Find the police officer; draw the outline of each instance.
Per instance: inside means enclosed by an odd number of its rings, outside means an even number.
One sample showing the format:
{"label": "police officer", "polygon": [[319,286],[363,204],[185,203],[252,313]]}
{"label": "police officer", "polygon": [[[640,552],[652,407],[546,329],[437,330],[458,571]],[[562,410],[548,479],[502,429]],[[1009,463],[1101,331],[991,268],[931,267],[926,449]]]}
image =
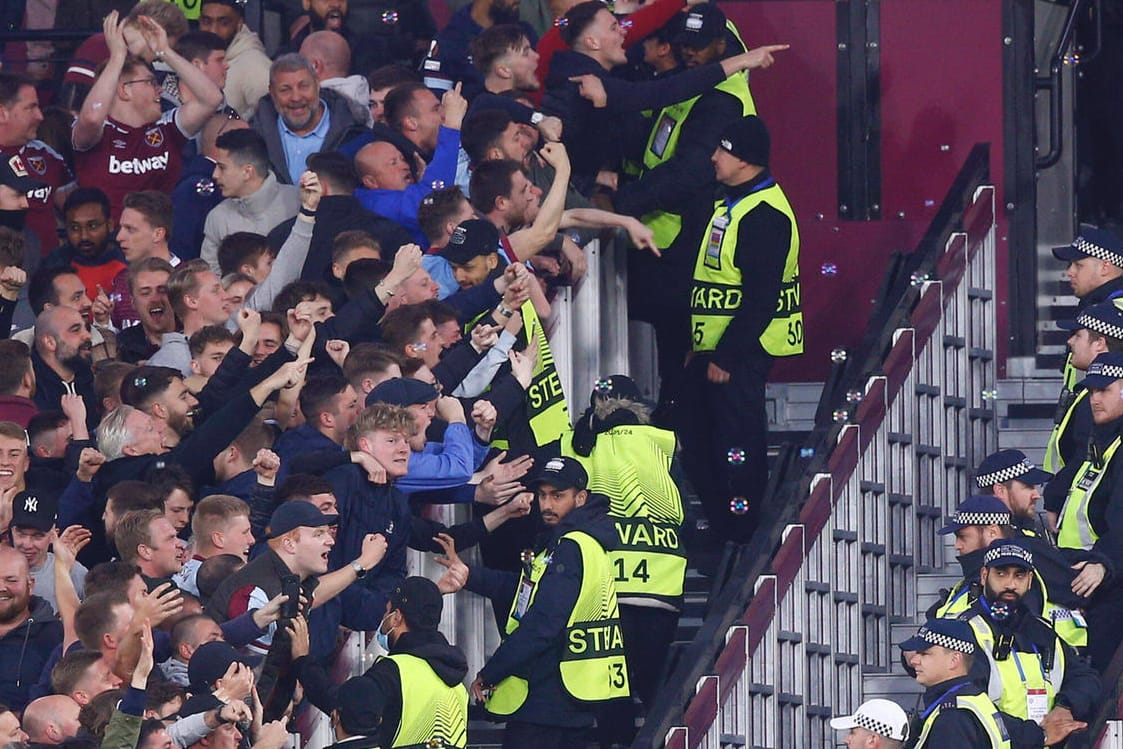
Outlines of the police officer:
{"label": "police officer", "polygon": [[[1123,436],[1123,353],[1108,352],[1095,357],[1080,385],[1088,389],[1094,425],[1086,458],[1077,470],[1060,514],[1057,541],[1059,548],[1091,550],[1107,556],[1114,570],[1118,570],[1123,559],[1123,459],[1116,459]],[[1123,597],[1117,578],[1109,585],[1102,585],[1106,573],[1097,565],[1086,565],[1074,582],[1074,592],[1092,598],[1087,612],[1089,633],[1088,653],[1093,665],[1103,673],[1123,637],[1119,622],[1123,614]]]}
{"label": "police officer", "polygon": [[[607,496],[618,539],[617,548],[609,552],[617,593],[632,688],[644,705],[650,707],[669,648],[677,629],[687,564],[681,539],[684,511],[679,491],[669,472],[677,443],[674,433],[649,424],[651,412],[634,381],[622,374],[599,378],[590,397],[590,406],[562,441],[562,453],[579,461],[589,473],[589,491]],[[617,702],[597,720],[603,743],[630,744],[635,721],[631,703]]]}
{"label": "police officer", "polygon": [[450,569],[437,584],[445,594],[466,587],[510,611],[502,628],[506,637],[471,685],[471,692],[492,715],[506,720],[503,749],[518,749],[529,746],[544,749],[566,749],[581,745],[582,735],[593,724],[597,704],[629,696],[629,683],[612,570],[607,550],[616,543],[616,533],[607,514],[607,498],[587,492],[588,476],[578,461],[565,457],[550,459],[533,481],[545,528],[534,549],[525,552],[521,575],[476,566],[469,568],[459,560],[449,538],[442,539],[447,556],[437,560]]}
{"label": "police officer", "polygon": [[985,660],[977,659],[975,666],[980,677],[986,672],[989,696],[1002,711],[1021,719],[1043,724],[1047,720],[1070,720],[1090,717],[1097,704],[1101,684],[1098,676],[1054,631],[1049,621],[1034,614],[1024,602],[1034,578],[1034,556],[1022,539],[1002,539],[992,543],[986,550],[980,580],[982,593],[960,619],[969,623]]}
{"label": "police officer", "polygon": [[[1053,249],[1053,257],[1067,264],[1065,274],[1078,301],[1077,313],[1093,305],[1123,296],[1123,241],[1113,232],[1090,226],[1083,226],[1080,234],[1070,245]],[[1063,371],[1063,384],[1056,413],[1056,424],[1047,447],[1044,464],[1045,470],[1056,473],[1063,467],[1064,463],[1057,444],[1060,434],[1061,419],[1074,398],[1074,387],[1079,377],[1070,353]]]}
{"label": "police officer", "polygon": [[764,397],[766,380],[774,358],[803,352],[803,320],[800,302],[799,233],[790,204],[768,168],[770,139],[762,120],[750,115],[727,126],[712,157],[722,194],[699,241],[690,296],[692,354],[686,368],[681,399],[681,431],[686,471],[701,500],[712,529],[720,536],[739,542],[747,541],[755,527],[762,492],[767,483],[767,422]]}
{"label": "police officer", "polygon": [[1073,591],[1078,572],[1088,565],[1099,565],[1110,578],[1111,568],[1107,557],[1094,551],[1056,548],[1034,513],[1038,497],[1037,484],[1052,475],[1037,468],[1018,450],[1001,450],[987,457],[977,468],[975,482],[980,492],[997,498],[1010,510],[1016,537],[1026,544],[1034,555],[1035,577],[1027,602],[1030,610],[1050,620],[1059,635],[1073,647],[1082,648],[1087,645],[1087,623],[1080,609],[1089,604],[1089,600]]}
{"label": "police officer", "polygon": [[954,534],[956,551],[963,576],[949,591],[940,591],[944,594],[927,612],[928,618],[954,618],[967,609],[980,594],[979,580],[986,548],[994,541],[1014,535],[1010,511],[1001,501],[994,497],[976,495],[967,498],[948,519],[946,525],[936,532],[940,535]]}
{"label": "police officer", "polygon": [[918,683],[926,688],[921,701],[922,707],[909,734],[918,736],[913,749],[933,749],[937,747],[956,747],[960,749],[1011,749],[1011,725],[1019,737],[1036,729],[1039,739],[1026,745],[1052,745],[1087,724],[1073,722],[1062,724],[1058,717],[1044,731],[1028,721],[1019,721],[1001,713],[978,685],[969,677],[974,659],[981,657],[972,629],[966,622],[947,619],[929,620],[913,637],[902,642],[899,646],[909,657],[909,664]]}
{"label": "police officer", "polygon": [[[1046,464],[1056,466],[1054,478],[1047,483],[1044,492],[1045,508],[1054,531],[1060,509],[1071,485],[1075,473],[1084,459],[1093,424],[1087,389],[1074,386],[1058,405],[1055,425],[1046,449]],[[1123,309],[1120,309],[1121,300],[1110,300],[1086,307],[1078,313],[1075,319],[1057,321],[1058,327],[1070,333],[1067,343],[1069,351],[1068,365],[1074,373],[1083,374],[1098,354],[1110,351],[1123,351]]]}

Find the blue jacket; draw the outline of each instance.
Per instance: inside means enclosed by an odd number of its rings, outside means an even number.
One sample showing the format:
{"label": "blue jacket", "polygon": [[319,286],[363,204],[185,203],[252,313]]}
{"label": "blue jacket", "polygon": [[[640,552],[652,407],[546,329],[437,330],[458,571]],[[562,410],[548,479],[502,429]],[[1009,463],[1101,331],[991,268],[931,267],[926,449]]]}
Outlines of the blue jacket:
{"label": "blue jacket", "polygon": [[56,618],[50,604],[40,597],[32,595],[28,603],[30,617],[21,624],[0,637],[0,691],[0,702],[16,711],[22,711],[30,700],[29,691],[44,671],[49,657],[54,649],[62,643],[63,627],[61,621]]}
{"label": "blue jacket", "polygon": [[466,424],[452,423],[446,428],[443,442],[427,442],[422,453],[410,452],[407,474],[396,482],[396,487],[407,494],[418,491],[459,487],[467,483],[477,467],[487,455],[490,448],[486,445],[479,445]]}
{"label": "blue jacket", "polygon": [[461,132],[441,126],[439,131],[438,142],[432,159],[419,181],[403,190],[373,189],[360,188],[355,191],[355,196],[366,209],[396,222],[406,228],[417,243],[422,246],[428,246],[428,242],[418,223],[417,216],[422,200],[435,188],[435,184],[440,183],[451,187],[455,182]]}
{"label": "blue jacket", "polygon": [[[561,683],[559,664],[565,645],[566,624],[579,596],[583,574],[582,557],[577,543],[561,537],[570,530],[580,530],[591,534],[607,550],[618,544],[618,537],[607,513],[609,501],[603,495],[591,494],[585,505],[574,510],[558,525],[547,529],[536,541],[535,551],[550,550],[552,558],[541,580],[533,602],[522,617],[518,628],[506,637],[478,674],[486,684],[495,685],[508,676],[516,675],[527,680],[529,692],[524,705],[511,716],[512,720],[560,727],[583,727],[592,725],[595,707],[577,702],[568,695]],[[472,566],[466,588],[491,599],[497,615],[503,622],[511,608],[519,581],[518,573]]]}
{"label": "blue jacket", "polygon": [[363,538],[369,533],[382,533],[388,541],[387,551],[381,563],[361,580],[361,584],[378,594],[383,602],[408,573],[407,547],[441,554],[441,548],[432,540],[438,533],[447,532],[455,539],[457,549],[469,548],[477,543],[487,532],[481,519],[449,528],[438,522],[414,516],[411,512],[407,496],[393,485],[375,485],[368,482],[365,470],[359,466],[351,464],[332,469],[323,476],[332,486],[339,513],[338,533],[330,558],[330,569],[338,569],[360,556]]}
{"label": "blue jacket", "polygon": [[293,471],[291,465],[293,460],[299,455],[316,451],[328,450],[341,451],[341,447],[312,426],[307,423],[297,428],[288,430],[281,434],[274,443],[273,450],[281,460],[281,468],[277,477],[278,483],[288,476],[290,472],[300,472]]}
{"label": "blue jacket", "polygon": [[221,190],[212,178],[215,162],[202,155],[196,155],[184,164],[180,178],[170,196],[175,207],[168,248],[183,261],[199,258],[204,234],[205,219],[208,213],[224,199]]}

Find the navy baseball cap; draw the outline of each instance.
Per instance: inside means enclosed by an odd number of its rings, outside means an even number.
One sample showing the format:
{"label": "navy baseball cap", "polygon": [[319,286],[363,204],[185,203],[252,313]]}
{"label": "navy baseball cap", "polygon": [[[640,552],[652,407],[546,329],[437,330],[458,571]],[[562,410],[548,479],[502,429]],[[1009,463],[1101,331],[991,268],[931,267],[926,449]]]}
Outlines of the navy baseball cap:
{"label": "navy baseball cap", "polygon": [[947,519],[947,524],[937,532],[941,535],[946,535],[966,527],[996,525],[1011,525],[1011,513],[1008,507],[996,497],[988,495],[974,495],[969,497],[960,504],[955,513]]}
{"label": "navy baseball cap", "polygon": [[973,654],[977,648],[977,643],[971,627],[967,622],[953,619],[930,619],[918,631],[915,635],[898,644],[901,650],[922,652],[934,646],[939,646],[967,654]]}
{"label": "navy baseball cap", "polygon": [[1123,268],[1123,240],[1113,232],[1092,226],[1082,226],[1080,235],[1076,237],[1070,245],[1053,248],[1052,252],[1055,258],[1063,262],[1072,262],[1088,257],[1093,257],[1109,262],[1118,268]]}
{"label": "navy baseball cap", "polygon": [[336,708],[341,726],[351,736],[377,736],[380,730],[382,711],[371,697],[372,680],[365,676],[356,676],[349,679],[339,686],[336,701]]}
{"label": "navy baseball cap", "polygon": [[30,528],[47,533],[55,525],[58,505],[58,497],[52,493],[22,491],[13,497],[11,527]]}
{"label": "navy baseball cap", "polygon": [[678,25],[674,38],[674,43],[690,49],[700,49],[719,39],[724,37],[726,30],[726,16],[716,4],[706,2],[689,7],[685,13],[679,14]]}
{"label": "navy baseball cap", "polygon": [[462,265],[467,263],[476,257],[498,252],[500,238],[498,230],[492,222],[482,219],[470,219],[459,224],[453,231],[447,244],[437,253],[451,263]]}
{"label": "navy baseball cap", "polygon": [[376,403],[384,403],[404,407],[412,405],[428,403],[439,398],[440,394],[433,385],[416,379],[397,377],[382,382],[366,396],[365,405],[369,406]]}
{"label": "navy baseball cap", "polygon": [[1123,310],[1120,306],[1123,300],[1112,300],[1092,305],[1080,311],[1075,319],[1057,320],[1056,325],[1063,330],[1074,332],[1081,329],[1088,329],[1112,338],[1123,339]]}
{"label": "navy baseball cap", "polygon": [[576,459],[568,457],[556,457],[550,459],[534,478],[527,483],[532,490],[543,484],[547,484],[561,490],[573,488],[579,490],[584,490],[588,483],[588,476],[584,467]]}
{"label": "navy baseball cap", "polygon": [[26,193],[46,186],[45,183],[33,179],[28,171],[21,155],[16,152],[8,156],[0,157],[0,184],[22,193]]}
{"label": "navy baseball cap", "polygon": [[266,539],[274,539],[300,527],[317,527],[337,524],[340,516],[324,514],[314,505],[309,502],[300,501],[284,502],[273,512],[266,530]]}
{"label": "navy baseball cap", "polygon": [[1106,352],[1097,356],[1086,372],[1086,376],[1080,381],[1079,385],[1086,388],[1104,389],[1116,380],[1123,379],[1123,353],[1115,352]]}
{"label": "navy baseball cap", "polygon": [[259,664],[262,659],[243,656],[229,644],[223,641],[212,641],[200,645],[191,656],[188,665],[188,680],[194,692],[209,692],[215,681],[223,677],[232,664],[241,663],[252,668]]}
{"label": "navy baseball cap", "polygon": [[408,623],[411,630],[436,630],[439,625],[443,608],[443,598],[436,584],[427,578],[418,576],[411,576],[404,579],[390,594],[389,601],[392,608],[400,611]]}
{"label": "navy baseball cap", "polygon": [[975,480],[977,488],[984,489],[1015,479],[1029,485],[1043,484],[1053,478],[1053,474],[1036,467],[1021,450],[1008,449],[996,452],[986,457],[977,468]]}
{"label": "navy baseball cap", "polygon": [[1034,569],[1033,555],[1028,545],[1020,539],[997,539],[988,546],[984,554],[984,566],[990,568],[1012,566],[1018,566],[1031,571]]}

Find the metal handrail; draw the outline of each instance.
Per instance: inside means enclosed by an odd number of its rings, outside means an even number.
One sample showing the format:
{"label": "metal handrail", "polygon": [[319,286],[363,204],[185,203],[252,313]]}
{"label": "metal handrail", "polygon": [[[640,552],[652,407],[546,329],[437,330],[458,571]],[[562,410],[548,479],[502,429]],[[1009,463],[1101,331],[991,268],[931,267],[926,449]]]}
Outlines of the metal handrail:
{"label": "metal handrail", "polygon": [[[1049,72],[1047,76],[1035,76],[1035,89],[1049,93],[1049,149],[1045,155],[1037,157],[1034,164],[1038,170],[1052,168],[1060,159],[1063,152],[1063,81],[1062,72],[1066,59],[1066,54],[1073,42],[1079,13],[1087,6],[1087,0],[1072,0],[1055,50],[1049,61]],[[1095,50],[1090,54],[1089,59],[1099,54],[1102,44],[1102,25],[1101,10],[1098,2],[1092,2],[1096,7],[1095,20],[1097,45]]]}
{"label": "metal handrail", "polygon": [[[634,749],[657,749],[674,724],[684,722],[696,731],[712,724],[716,716],[703,710],[706,699],[694,699],[696,694],[723,695],[734,686],[707,677],[716,661],[735,668],[749,656],[749,634],[732,625],[745,614],[751,600],[765,600],[783,583],[765,574],[776,567],[778,546],[794,532],[788,528],[826,486],[816,478],[837,468],[847,424],[832,423],[818,426],[801,448],[802,455],[811,450],[812,458],[796,461],[777,486],[777,491],[766,496],[763,517],[770,519],[753,536],[731,577],[731,581],[712,602],[711,609],[696,637],[687,647],[655,703],[633,745]],[[899,341],[898,328],[908,327],[910,318],[921,305],[928,279],[941,275],[953,287],[960,281],[962,269],[941,262],[956,227],[961,226],[979,186],[989,174],[989,151],[986,145],[977,145],[971,152],[931,225],[906,265],[916,269],[908,274],[900,273],[883,285],[886,313],[875,316],[864,342],[844,363],[835,365],[833,388],[824,388],[819,411],[824,414],[846,405],[845,394],[852,389],[865,388],[885,367],[886,355]],[[873,407],[863,402],[856,411]]]}

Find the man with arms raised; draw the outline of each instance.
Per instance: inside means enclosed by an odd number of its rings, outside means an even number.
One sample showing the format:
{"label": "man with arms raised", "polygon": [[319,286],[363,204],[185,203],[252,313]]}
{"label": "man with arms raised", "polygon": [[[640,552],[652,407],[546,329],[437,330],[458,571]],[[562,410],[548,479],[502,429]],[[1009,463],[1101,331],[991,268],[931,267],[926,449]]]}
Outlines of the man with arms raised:
{"label": "man with arms raised", "polygon": [[188,139],[194,136],[222,101],[222,93],[203,72],[173,50],[163,28],[144,15],[139,18],[140,28],[148,47],[157,60],[166,63],[195,94],[198,98],[161,116],[160,93],[155,75],[144,60],[129,56],[121,24],[115,11],[105,18],[104,32],[111,55],[86,98],[73,127],[72,142],[76,152],[75,161],[80,183],[104,185],[110,198],[113,218],[120,217],[125,193],[148,189],[172,192],[182,165],[182,149]]}

